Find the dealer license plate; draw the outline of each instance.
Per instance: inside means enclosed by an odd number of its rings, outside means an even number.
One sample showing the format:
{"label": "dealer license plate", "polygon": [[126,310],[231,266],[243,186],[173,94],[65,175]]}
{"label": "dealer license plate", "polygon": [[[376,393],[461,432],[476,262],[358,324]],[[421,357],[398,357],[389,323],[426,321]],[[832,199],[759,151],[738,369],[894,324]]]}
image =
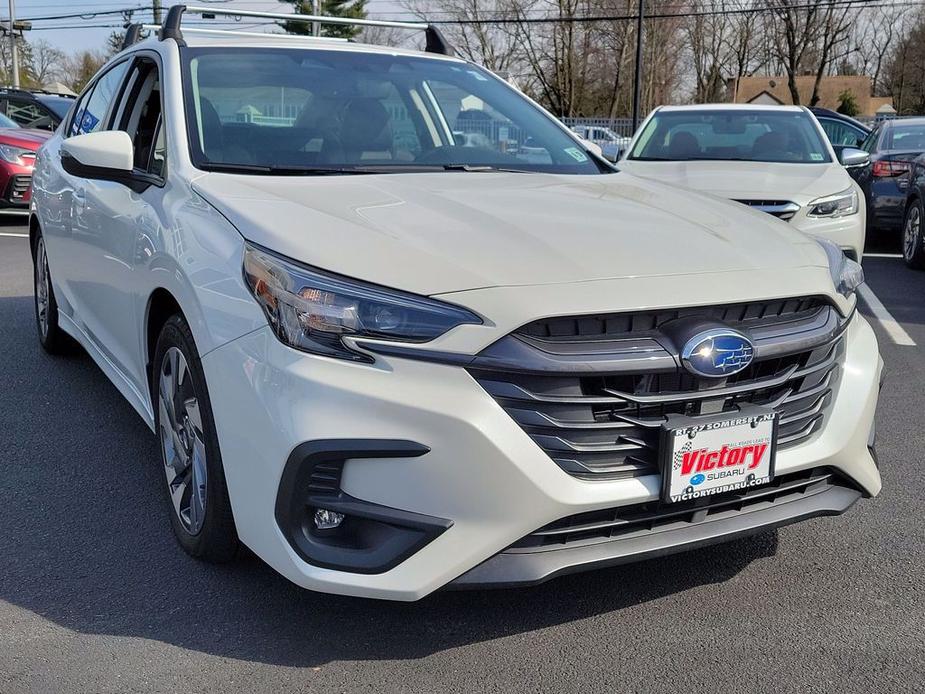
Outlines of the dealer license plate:
{"label": "dealer license plate", "polygon": [[662,429],[662,454],[663,499],[671,502],[684,501],[765,484],[773,478],[777,417],[773,411],[752,409],[733,416],[703,418],[695,417],[672,417]]}

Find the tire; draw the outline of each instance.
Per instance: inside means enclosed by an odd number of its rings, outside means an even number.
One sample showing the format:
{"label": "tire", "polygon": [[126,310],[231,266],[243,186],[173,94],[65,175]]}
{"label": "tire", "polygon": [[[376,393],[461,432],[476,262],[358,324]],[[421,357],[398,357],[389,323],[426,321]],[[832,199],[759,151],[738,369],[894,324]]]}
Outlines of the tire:
{"label": "tire", "polygon": [[34,306],[37,331],[40,345],[47,353],[55,355],[69,354],[73,348],[73,341],[60,329],[59,322],[58,309],[51,281],[44,239],[39,232],[34,240],[33,255]]}
{"label": "tire", "polygon": [[218,441],[203,369],[189,326],[179,314],[167,320],[157,340],[151,375],[156,430],[160,444],[161,464],[165,476],[168,507],[175,536],[184,550],[192,556],[213,563],[224,563],[236,558],[239,545],[226,484]]}
{"label": "tire", "polygon": [[906,264],[911,268],[919,270],[925,269],[925,250],[923,236],[925,217],[925,212],[921,199],[916,198],[907,209],[903,226],[902,241],[903,257]]}

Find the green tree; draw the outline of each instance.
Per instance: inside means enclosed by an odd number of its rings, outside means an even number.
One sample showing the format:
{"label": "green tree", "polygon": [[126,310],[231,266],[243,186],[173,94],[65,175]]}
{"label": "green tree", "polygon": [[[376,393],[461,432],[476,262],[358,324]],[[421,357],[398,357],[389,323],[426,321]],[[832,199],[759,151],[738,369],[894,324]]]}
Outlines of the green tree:
{"label": "green tree", "polygon": [[[366,4],[367,0],[320,0],[320,14],[324,16],[339,17],[362,19],[367,17]],[[354,38],[361,32],[361,27],[326,24],[321,26],[321,36],[336,38]],[[312,25],[305,22],[284,21],[281,25],[287,33],[294,34],[308,35],[312,33]],[[312,0],[284,0],[294,6],[295,12],[301,14],[312,14]]]}
{"label": "green tree", "polygon": [[861,112],[855,96],[851,90],[844,90],[839,95],[839,105],[837,109],[838,112],[851,117],[855,117]]}

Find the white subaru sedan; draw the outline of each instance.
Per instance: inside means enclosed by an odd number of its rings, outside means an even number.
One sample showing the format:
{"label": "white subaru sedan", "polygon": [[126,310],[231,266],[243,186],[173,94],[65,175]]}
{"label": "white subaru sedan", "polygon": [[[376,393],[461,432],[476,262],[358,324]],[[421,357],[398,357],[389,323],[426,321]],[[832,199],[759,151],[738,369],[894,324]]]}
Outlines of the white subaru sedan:
{"label": "white subaru sedan", "polygon": [[545,111],[489,72],[455,56],[436,30],[427,29],[429,53],[304,38],[224,34],[181,28],[182,6],[174,6],[158,35],[130,44],[98,73],[37,159],[30,225],[39,341],[54,354],[76,339],[159,438],[165,509],[182,549],[207,561],[230,561],[242,543],[293,582],[312,590],[411,601],[446,586],[526,586],[568,573],[684,550],[822,515],[838,514],[882,488],[874,450],[874,423],[882,366],[874,333],[855,307],[862,271],[836,247],[734,204],[614,170]]}
{"label": "white subaru sedan", "polygon": [[869,155],[860,149],[843,148],[838,156],[815,117],[807,108],[799,106],[766,106],[747,104],[709,104],[701,105],[660,107],[653,111],[639,129],[619,166],[627,172],[734,200],[783,220],[803,232],[828,239],[839,246],[854,260],[861,260],[866,234],[865,196],[848,171],[869,165]]}

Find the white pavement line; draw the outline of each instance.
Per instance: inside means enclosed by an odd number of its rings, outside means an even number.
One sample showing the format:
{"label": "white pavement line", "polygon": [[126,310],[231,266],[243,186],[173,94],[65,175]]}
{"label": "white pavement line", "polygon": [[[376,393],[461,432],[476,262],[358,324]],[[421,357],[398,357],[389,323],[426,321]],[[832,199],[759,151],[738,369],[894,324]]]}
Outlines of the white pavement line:
{"label": "white pavement line", "polygon": [[896,253],[864,253],[864,258],[884,258],[899,259],[903,258],[902,254]]}
{"label": "white pavement line", "polygon": [[901,325],[897,322],[870,288],[865,284],[858,287],[858,293],[870,309],[874,316],[880,323],[889,336],[897,345],[906,346],[916,346],[916,344],[910,336]]}
{"label": "white pavement line", "polygon": [[0,232],[0,236],[5,237],[27,238],[30,236],[27,234],[16,233],[4,232]]}

